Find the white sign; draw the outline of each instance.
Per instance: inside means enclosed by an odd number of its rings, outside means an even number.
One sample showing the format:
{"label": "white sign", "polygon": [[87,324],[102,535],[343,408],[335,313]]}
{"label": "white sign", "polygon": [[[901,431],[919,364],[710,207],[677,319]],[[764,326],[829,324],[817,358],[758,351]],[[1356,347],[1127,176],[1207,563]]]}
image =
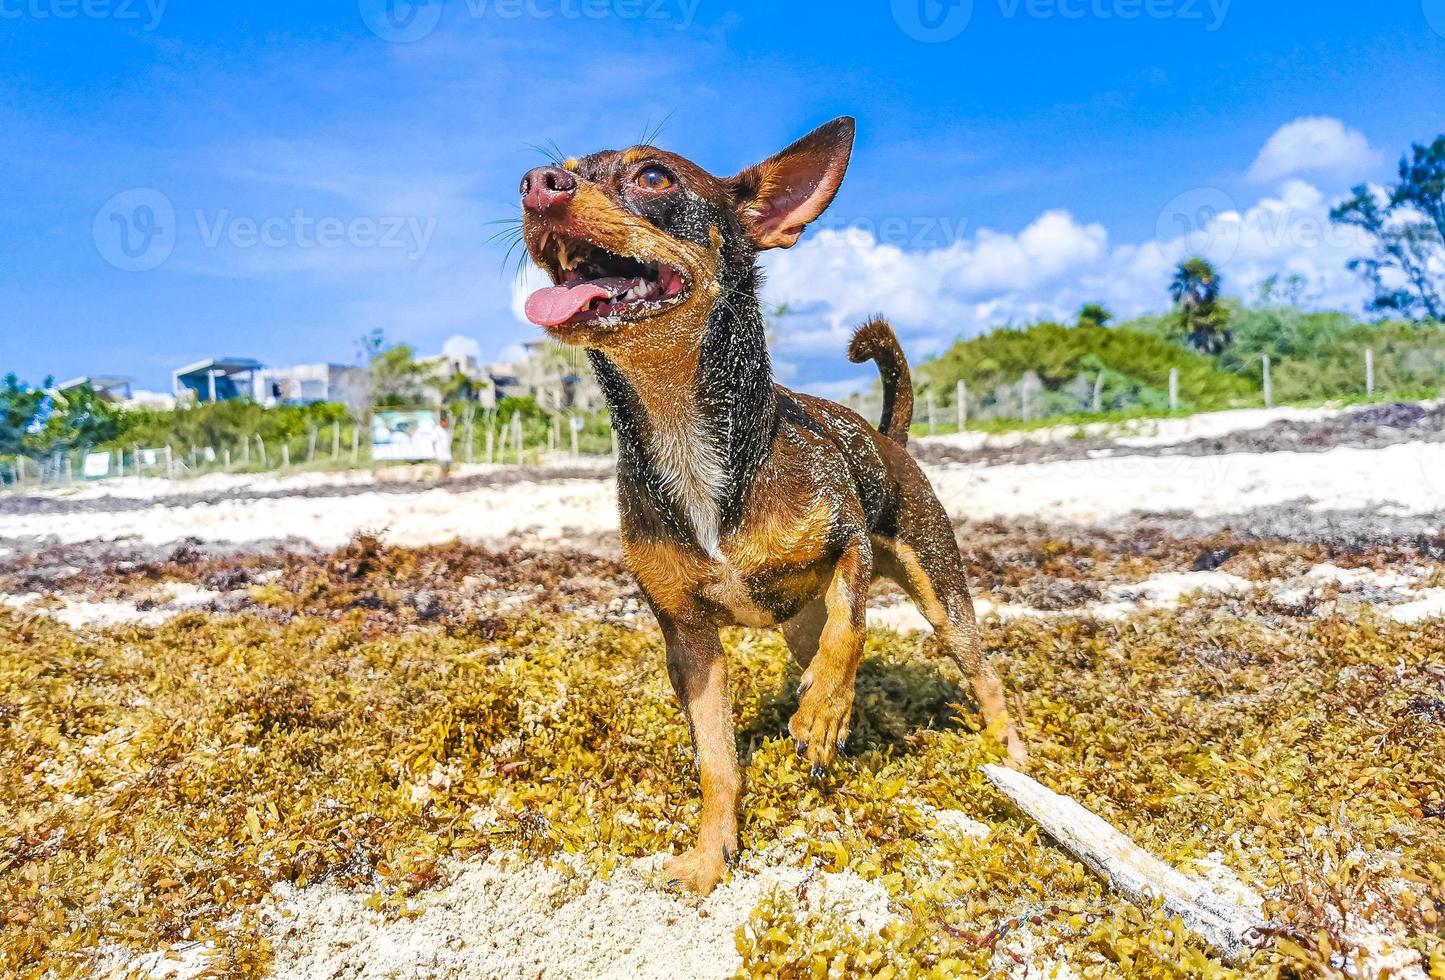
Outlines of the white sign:
{"label": "white sign", "polygon": [[376,409],[373,414],[371,424],[372,461],[410,462],[433,461],[439,458],[437,436],[440,429],[440,413],[434,409]]}
{"label": "white sign", "polygon": [[88,479],[100,479],[108,476],[111,468],[112,458],[110,452],[87,453],[83,465],[83,478]]}

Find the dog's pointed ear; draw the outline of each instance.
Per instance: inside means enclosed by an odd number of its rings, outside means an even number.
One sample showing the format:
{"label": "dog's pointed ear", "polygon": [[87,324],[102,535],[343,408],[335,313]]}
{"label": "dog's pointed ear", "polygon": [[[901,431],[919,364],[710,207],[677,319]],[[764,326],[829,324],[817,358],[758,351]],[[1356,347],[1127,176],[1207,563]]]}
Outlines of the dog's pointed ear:
{"label": "dog's pointed ear", "polygon": [[742,172],[729,181],[743,226],[759,249],[788,248],[797,242],[806,226],[818,218],[832,202],[841,184],[850,159],[855,131],[855,120],[845,115],[825,124],[766,161]]}

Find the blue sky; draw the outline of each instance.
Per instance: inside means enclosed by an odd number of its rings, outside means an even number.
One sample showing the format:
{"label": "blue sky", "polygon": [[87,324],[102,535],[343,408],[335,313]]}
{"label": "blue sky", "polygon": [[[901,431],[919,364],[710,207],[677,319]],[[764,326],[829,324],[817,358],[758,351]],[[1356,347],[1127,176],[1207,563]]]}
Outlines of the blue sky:
{"label": "blue sky", "polygon": [[[431,352],[452,341],[493,358],[536,333],[517,316],[518,292],[489,222],[516,214],[519,174],[542,159],[529,145],[553,141],[569,154],[628,144],[665,119],[659,142],[720,173],[737,171],[839,113],[860,120],[853,168],[832,210],[795,251],[769,255],[768,299],[793,311],[776,323],[778,373],[798,386],[838,394],[858,375],[842,355],[847,327],[877,308],[895,318],[914,357],[993,325],[1064,314],[1097,297],[1124,314],[1162,308],[1169,261],[1196,249],[1219,259],[1230,291],[1246,293],[1266,274],[1295,271],[1307,279],[1309,303],[1357,308],[1363,293],[1342,264],[1359,247],[1322,220],[1330,202],[1354,183],[1387,179],[1405,146],[1445,132],[1445,0],[1414,0],[1366,8],[1336,0],[1044,0],[887,0],[816,7],[718,0],[448,0],[411,9],[408,0],[318,0],[223,5],[192,0],[0,0],[0,221],[0,368],[30,377],[128,373],[144,387],[167,388],[172,367],[212,354],[251,355],[271,364],[354,358],[356,337],[374,328]],[[930,35],[918,7],[942,25]]]}

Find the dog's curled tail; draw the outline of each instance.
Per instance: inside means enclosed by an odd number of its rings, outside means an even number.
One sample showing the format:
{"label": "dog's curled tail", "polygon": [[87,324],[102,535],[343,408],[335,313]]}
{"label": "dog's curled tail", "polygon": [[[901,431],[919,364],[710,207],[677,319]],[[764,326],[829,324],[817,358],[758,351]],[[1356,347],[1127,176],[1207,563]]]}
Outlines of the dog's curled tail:
{"label": "dog's curled tail", "polygon": [[890,324],[879,315],[857,329],[849,346],[848,355],[851,361],[858,364],[871,360],[876,363],[882,376],[883,394],[883,407],[878,430],[901,445],[906,445],[913,416],[914,396],[910,369],[895,333]]}

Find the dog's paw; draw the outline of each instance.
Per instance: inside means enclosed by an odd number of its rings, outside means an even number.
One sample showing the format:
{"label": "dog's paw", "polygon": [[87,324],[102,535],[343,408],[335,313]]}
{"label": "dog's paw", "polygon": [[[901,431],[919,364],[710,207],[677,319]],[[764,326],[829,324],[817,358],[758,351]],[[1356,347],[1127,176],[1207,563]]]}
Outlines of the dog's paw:
{"label": "dog's paw", "polygon": [[728,864],[736,859],[736,848],[731,851],[722,846],[714,847],[700,846],[668,860],[664,868],[664,876],[670,888],[688,891],[703,896],[710,894],[721,880]]}
{"label": "dog's paw", "polygon": [[789,730],[798,747],[798,754],[809,761],[815,771],[830,764],[846,742],[849,733],[853,703],[853,690],[851,684],[824,684],[814,683],[807,687],[800,701],[799,708],[790,721]]}

